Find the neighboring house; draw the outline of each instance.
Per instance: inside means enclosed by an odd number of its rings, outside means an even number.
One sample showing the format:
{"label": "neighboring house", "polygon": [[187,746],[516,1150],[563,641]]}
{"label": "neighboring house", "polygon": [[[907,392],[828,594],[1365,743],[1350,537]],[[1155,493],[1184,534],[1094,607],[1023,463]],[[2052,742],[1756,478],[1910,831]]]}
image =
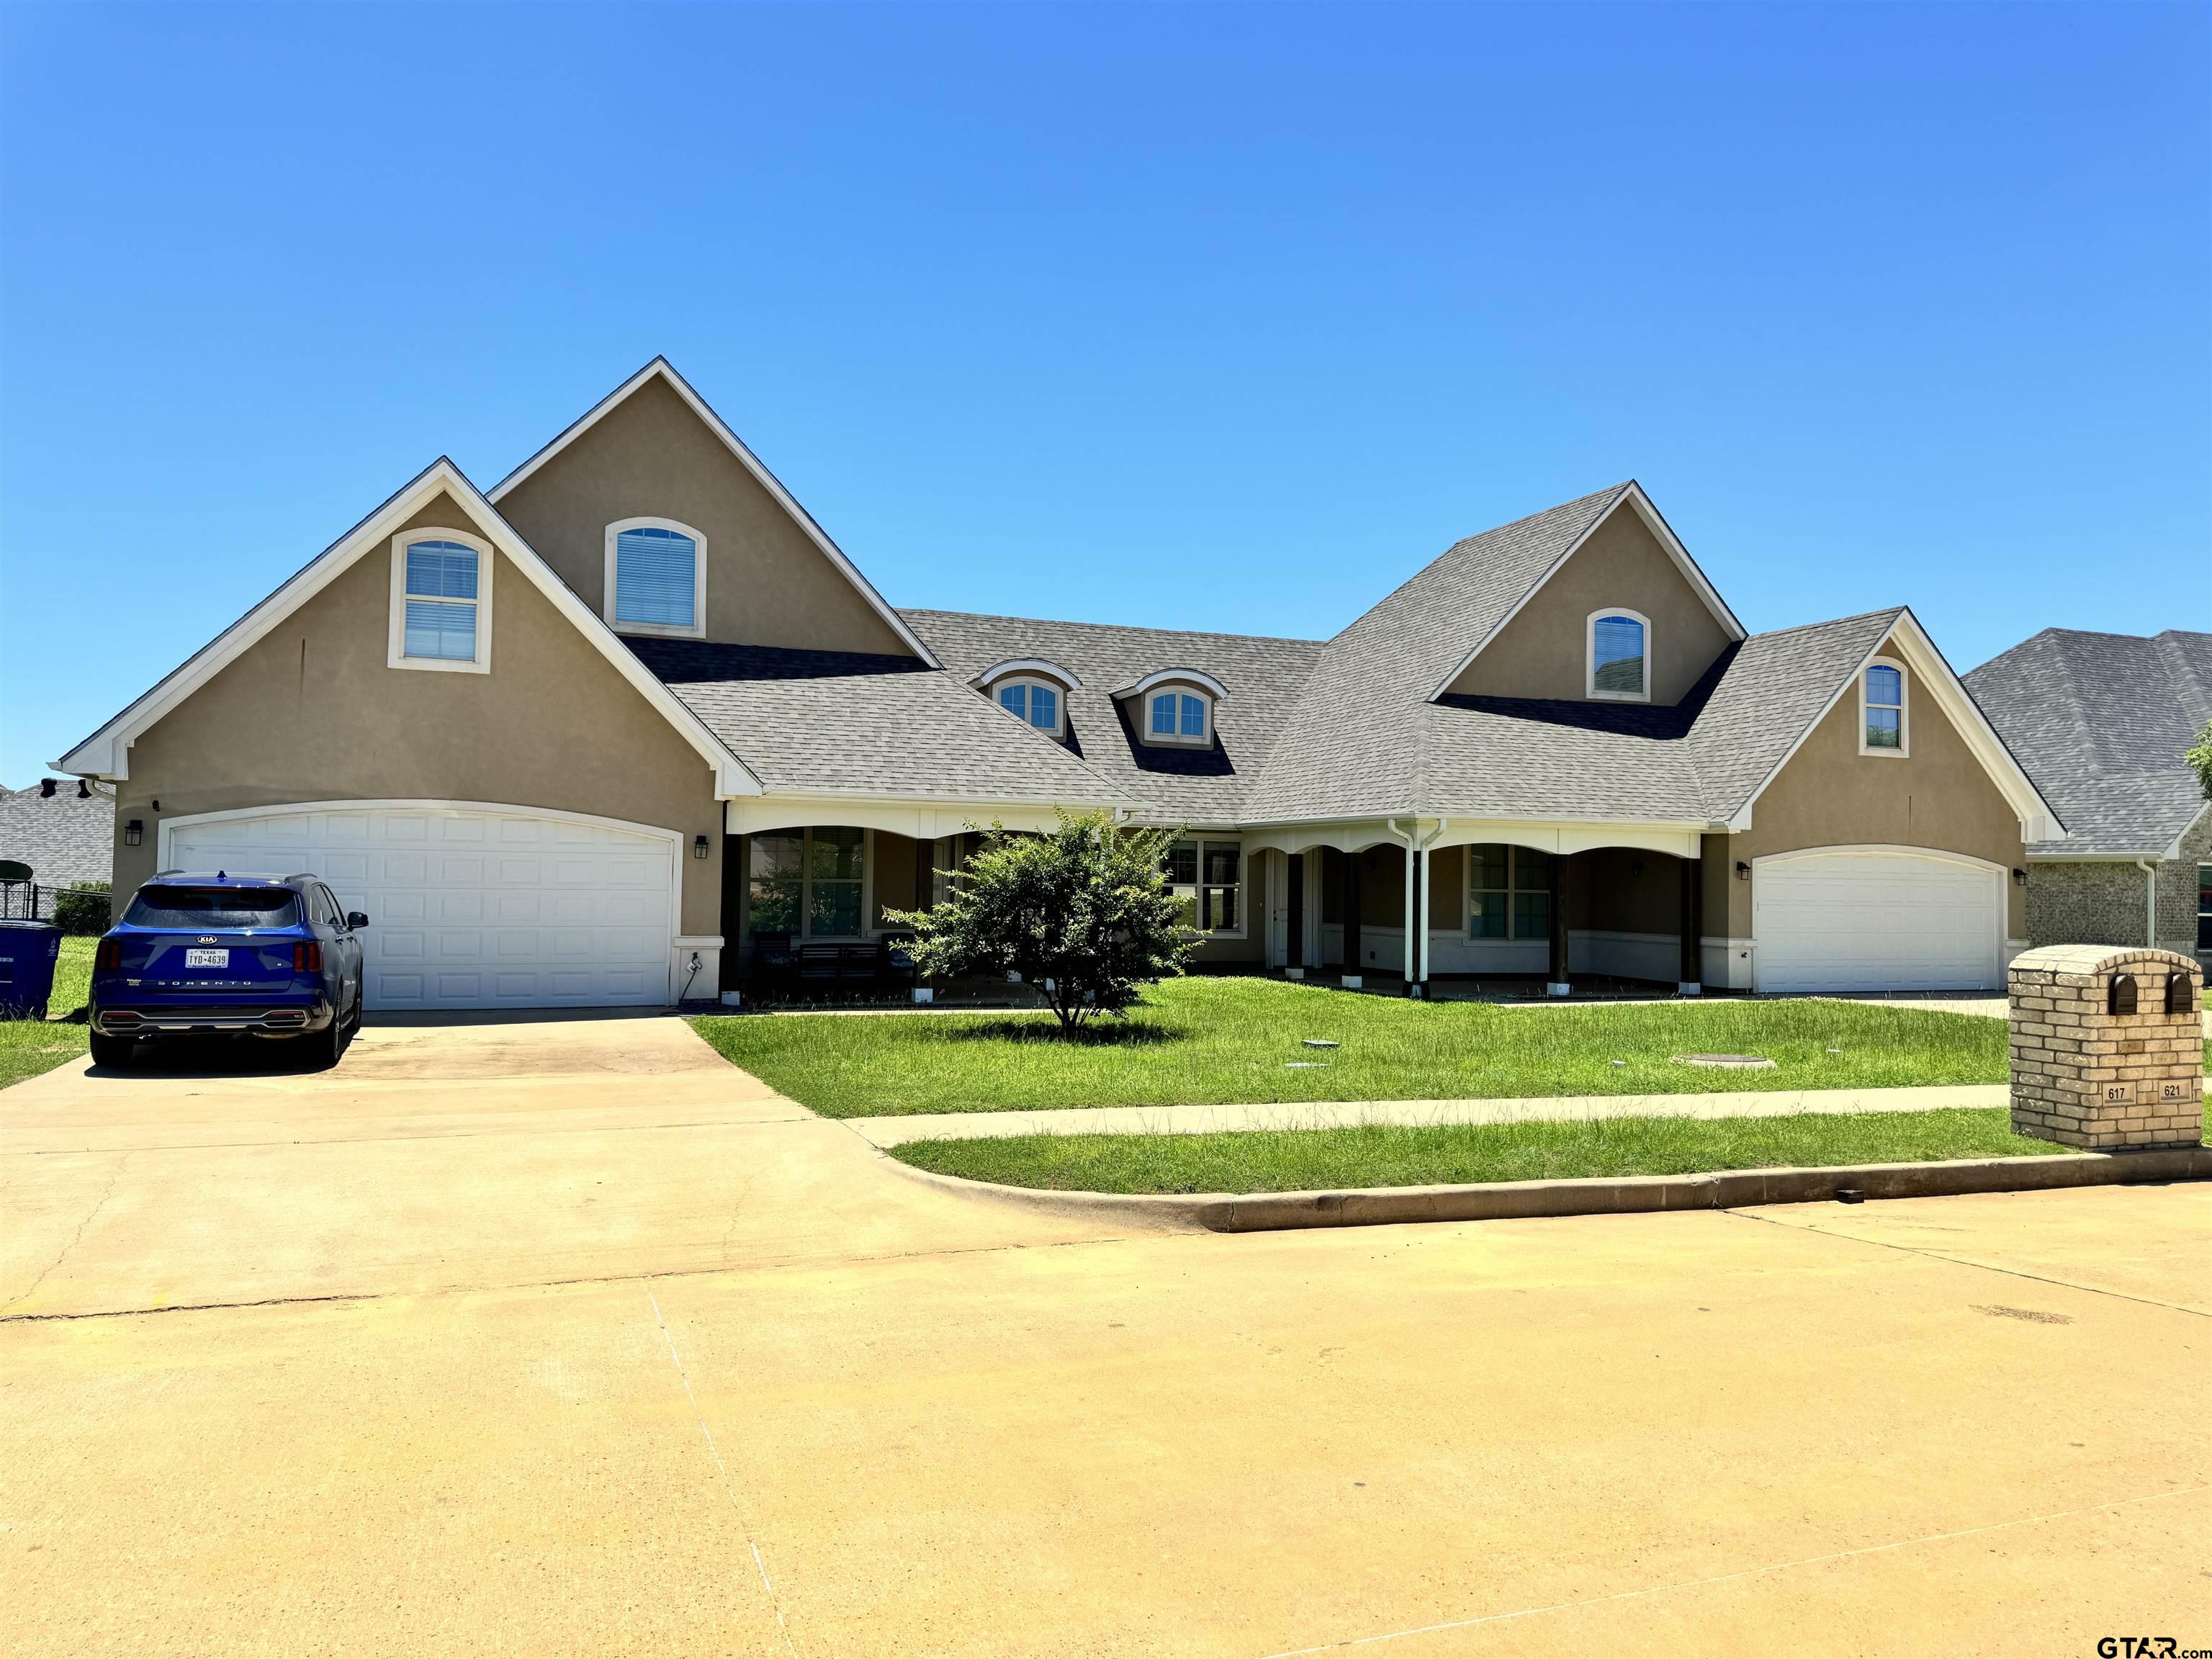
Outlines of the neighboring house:
{"label": "neighboring house", "polygon": [[76,781],[49,779],[20,791],[0,790],[0,860],[28,866],[38,887],[65,888],[80,882],[109,882],[113,866],[114,801],[108,794]]}
{"label": "neighboring house", "polygon": [[2212,960],[2212,807],[2184,756],[2212,714],[2212,633],[2168,630],[2151,638],[2049,629],[1966,675],[1972,694],[2071,833],[2065,841],[2029,846],[2028,934],[2033,944],[2150,945]]}
{"label": "neighboring house", "polygon": [[173,866],[313,870],[370,915],[370,1006],[656,1003],[738,984],[761,933],[842,940],[881,935],[885,909],[928,902],[981,825],[1042,828],[1058,805],[1189,827],[1170,869],[1208,936],[1203,964],[1398,975],[1528,975],[1562,989],[1579,973],[1761,990],[1994,988],[2024,933],[2024,845],[2062,832],[1910,611],[1901,608],[1750,637],[1637,484],[1626,483],[1457,544],[1327,642],[895,610],[672,368],[656,359],[487,494],[442,459],[65,757],[66,769],[115,782],[120,888]]}

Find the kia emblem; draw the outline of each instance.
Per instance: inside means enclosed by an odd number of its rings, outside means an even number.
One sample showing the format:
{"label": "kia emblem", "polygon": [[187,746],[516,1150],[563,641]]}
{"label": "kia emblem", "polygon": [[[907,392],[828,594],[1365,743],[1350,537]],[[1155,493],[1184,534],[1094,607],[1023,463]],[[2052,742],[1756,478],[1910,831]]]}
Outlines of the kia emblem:
{"label": "kia emblem", "polygon": [[210,935],[199,936],[198,942],[203,945],[211,945],[217,942],[217,936]]}

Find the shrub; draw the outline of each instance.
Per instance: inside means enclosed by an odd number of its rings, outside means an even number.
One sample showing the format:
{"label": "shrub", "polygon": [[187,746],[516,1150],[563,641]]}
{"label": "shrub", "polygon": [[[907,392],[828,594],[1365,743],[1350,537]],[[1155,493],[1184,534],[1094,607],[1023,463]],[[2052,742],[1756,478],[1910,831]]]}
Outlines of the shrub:
{"label": "shrub", "polygon": [[106,933],[112,924],[112,902],[111,884],[104,882],[78,882],[54,895],[53,919],[65,935],[95,935]]}
{"label": "shrub", "polygon": [[918,972],[930,977],[975,972],[1016,972],[1041,990],[1066,1034],[1099,1013],[1119,1012],[1136,1001],[1143,985],[1182,971],[1199,940],[1182,921],[1182,906],[1166,881],[1164,856],[1180,830],[1121,829],[1103,812],[1079,816],[1060,812],[1057,829],[1043,835],[1011,834],[995,825],[967,869],[950,873],[951,896],[925,912],[887,912],[890,921],[917,929],[914,954]]}

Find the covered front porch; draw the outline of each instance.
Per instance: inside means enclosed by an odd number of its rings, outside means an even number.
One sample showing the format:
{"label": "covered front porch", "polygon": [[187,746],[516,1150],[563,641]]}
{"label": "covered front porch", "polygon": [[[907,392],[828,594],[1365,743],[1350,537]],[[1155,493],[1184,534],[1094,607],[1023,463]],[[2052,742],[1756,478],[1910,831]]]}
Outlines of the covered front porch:
{"label": "covered front porch", "polygon": [[[1705,829],[1401,819],[1255,831],[1243,838],[1256,907],[1264,916],[1264,964],[1271,969],[1420,995],[1690,995],[1747,984],[1747,973],[1737,974],[1725,927],[1726,893],[1709,891]],[[1714,837],[1713,854],[1725,864],[1725,838]]]}

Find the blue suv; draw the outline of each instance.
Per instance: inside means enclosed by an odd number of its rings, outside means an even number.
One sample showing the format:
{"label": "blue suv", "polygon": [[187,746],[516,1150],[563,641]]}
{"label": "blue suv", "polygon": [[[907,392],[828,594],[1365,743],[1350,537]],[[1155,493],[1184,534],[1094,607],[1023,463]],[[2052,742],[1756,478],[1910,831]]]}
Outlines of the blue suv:
{"label": "blue suv", "polygon": [[141,1041],[183,1036],[242,1033],[295,1041],[322,1063],[334,1065],[362,1021],[363,951],[357,933],[369,924],[365,914],[344,912],[323,881],[313,875],[246,875],[218,871],[210,875],[167,871],[139,889],[122,919],[97,945],[89,1014],[91,1057],[97,1066],[126,1066]]}

